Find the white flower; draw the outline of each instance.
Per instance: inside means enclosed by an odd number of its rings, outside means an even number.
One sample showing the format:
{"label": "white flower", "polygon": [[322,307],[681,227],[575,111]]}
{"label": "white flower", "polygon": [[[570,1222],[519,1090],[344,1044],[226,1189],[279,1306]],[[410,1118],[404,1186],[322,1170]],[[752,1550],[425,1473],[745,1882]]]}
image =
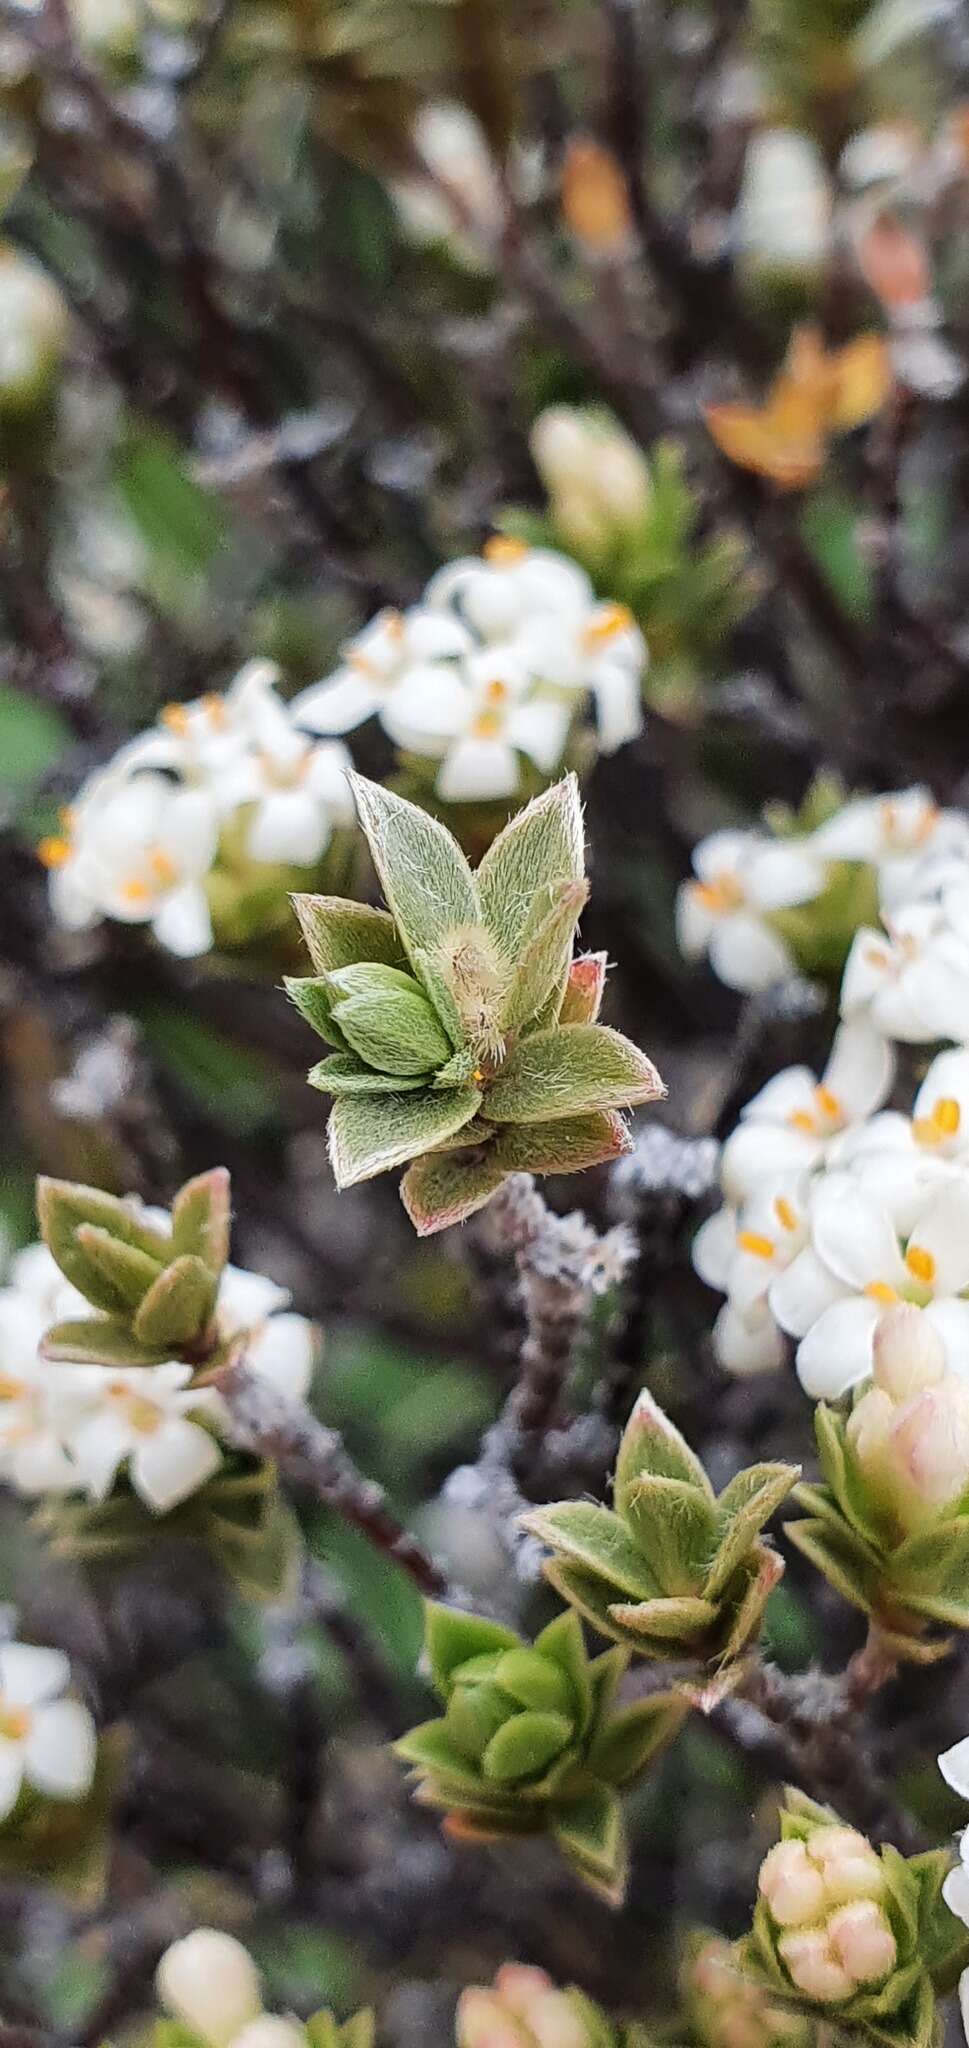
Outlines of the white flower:
{"label": "white flower", "polygon": [[353,763],[345,747],[335,741],[314,745],[296,727],[292,714],[275,692],[271,665],[254,663],[238,677],[229,694],[250,744],[251,790],[248,799],[254,806],[247,830],[246,851],[253,860],[309,866],[319,860],[328,845],[334,824],[351,825],[354,813],[347,775]]}
{"label": "white flower", "polygon": [[969,1040],[969,939],[948,926],[940,904],[920,901],[901,906],[886,919],[887,933],[865,926],[856,933],[845,967],[841,990],[841,1014],[848,1019],[867,1013],[873,1025],[887,1037],[910,1043],[930,1043],[940,1039]]}
{"label": "white flower", "polygon": [[444,757],[435,783],[439,796],[448,801],[488,800],[514,795],[520,783],[518,752],[526,753],[545,776],[551,774],[561,759],[571,720],[570,709],[561,699],[532,693],[528,674],[513,653],[497,648],[478,650],[463,662],[461,680],[456,676],[446,686],[428,687],[415,677],[400,690],[384,722],[397,744],[417,752]]}
{"label": "white flower", "polygon": [[634,531],[644,521],[652,495],[652,482],[645,456],[610,416],[589,410],[564,405],[547,408],[536,421],[530,436],[531,452],[550,497],[556,525],[570,545],[602,548],[617,531]]}
{"label": "white flower", "polygon": [[969,1284],[969,1182],[959,1181],[933,1194],[903,1246],[888,1210],[849,1174],[831,1173],[818,1181],[811,1200],[811,1241],[770,1287],[770,1306],[781,1327],[800,1339],[796,1362],[801,1383],[812,1398],[836,1398],[871,1373],[874,1334],[884,1308],[907,1300],[922,1310],[943,1343],[947,1370],[969,1377],[969,1301],[960,1298]]}
{"label": "white flower", "polygon": [[499,535],[487,544],[481,557],[461,558],[439,571],[428,585],[424,600],[430,608],[462,620],[481,644],[506,647],[534,681],[575,696],[590,691],[595,704],[602,751],[611,752],[642,729],[641,678],[647,657],[645,643],[627,607],[611,603],[597,604],[589,577],[572,560],[551,550],[531,548],[515,538]]}
{"label": "white flower", "polygon": [[104,915],[122,922],[150,924],[159,943],[178,956],[190,957],[208,950],[213,940],[204,881],[216,854],[218,831],[215,808],[206,791],[179,787],[162,774],[150,771],[127,776],[109,771],[88,785],[70,823],[71,838],[46,846],[52,874],[51,903],[56,917],[71,928],[82,928]]}
{"label": "white flower", "polygon": [[433,696],[434,690],[447,690],[456,678],[455,662],[475,645],[473,636],[459,620],[418,606],[405,613],[390,609],[382,611],[344,648],[342,664],[331,676],[299,693],[289,707],[295,721],[318,734],[344,734],[377,714],[385,724],[398,688],[409,683]]}
{"label": "white flower", "polygon": [[725,1144],[721,1165],[722,1184],[729,1201],[742,1202],[765,1177],[794,1173],[822,1164],[839,1135],[869,1117],[884,1101],[892,1084],[895,1061],[890,1047],[865,1019],[837,1030],[829,1060],[819,1082],[807,1066],[792,1067],[775,1076],[742,1110],[740,1124]]}
{"label": "white flower", "polygon": [[83,1402],[71,1367],[49,1365],[39,1357],[39,1344],[52,1319],[16,1286],[0,1290],[0,1475],[22,1494],[63,1493],[78,1487],[79,1475],[65,1445]]}
{"label": "white flower", "polygon": [[697,1233],[692,1252],[694,1268],[707,1283],[725,1292],[728,1298],[715,1323],[712,1337],[715,1354],[726,1370],[740,1377],[776,1368],[785,1358],[786,1342],[770,1310],[769,1293],[774,1276],[787,1268],[806,1243],[809,1230],[809,1176],[798,1175],[761,1183],[739,1211],[727,1206],[708,1220]]}
{"label": "white flower", "polygon": [[281,1394],[295,1402],[304,1398],[308,1390],[318,1349],[318,1337],[313,1325],[305,1317],[289,1311],[290,1293],[262,1276],[228,1264],[221,1277],[217,1303],[217,1318],[220,1337],[224,1339],[245,1333],[244,1357],[249,1368],[269,1379]]}
{"label": "white flower", "polygon": [[909,789],[877,797],[852,799],[813,834],[813,844],[826,859],[866,862],[876,866],[882,907],[890,909],[905,899],[920,864],[928,853],[953,852],[969,855],[969,819],[951,810],[940,810],[927,789],[915,785]]}
{"label": "white flower", "polygon": [[191,1418],[204,1413],[218,1421],[221,1403],[214,1390],[191,1388],[192,1367],[172,1362],[155,1367],[124,1370],[102,1367],[77,1368],[86,1394],[87,1412],[73,1433],[71,1447],[83,1484],[95,1500],[106,1499],[123,1464],[136,1494],[156,1514],[166,1513],[204,1485],[221,1464],[221,1452],[213,1432]]}
{"label": "white flower", "polygon": [[9,1817],[25,1785],[48,1798],[70,1800],[83,1798],[92,1784],[96,1759],[96,1738],[93,1720],[82,1703],[62,1697],[71,1678],[68,1660],[59,1650],[13,1642],[0,1645],[0,1823]]}
{"label": "white flower", "polygon": [[773,842],[756,833],[725,829],[711,834],[694,848],[693,865],[697,879],[683,884],[678,893],[676,909],[677,937],[682,953],[691,960],[708,953],[713,970],[728,987],[747,992],[763,989],[794,972],[794,962],[786,944],[768,924],[769,912],[814,900],[825,887],[825,864],[807,844]]}

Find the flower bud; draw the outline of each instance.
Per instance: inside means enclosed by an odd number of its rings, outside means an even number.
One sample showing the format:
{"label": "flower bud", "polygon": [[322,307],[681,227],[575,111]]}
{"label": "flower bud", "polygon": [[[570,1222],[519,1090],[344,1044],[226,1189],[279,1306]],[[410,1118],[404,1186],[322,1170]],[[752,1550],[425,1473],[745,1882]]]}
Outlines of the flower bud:
{"label": "flower bud", "polygon": [[588,255],[614,258],[622,253],[629,235],[631,223],[628,189],[620,166],[609,150],[593,140],[578,138],[570,143],[565,159],[562,181],[562,210],[566,224]]}
{"label": "flower bud", "polygon": [[476,1987],[464,1992],[458,2004],[456,2038],[457,2048],[592,2048],[589,2026],[568,1995],[555,1987],[543,1971],[526,1965],[506,1964],[498,1971],[493,1990]]}
{"label": "flower bud", "polygon": [[890,1974],[897,1960],[896,1942],[882,1910],[872,1899],[859,1899],[840,1908],[828,1922],[827,1930],[829,1942],[836,1957],[857,1984],[879,1983]]}
{"label": "flower bud", "polygon": [[969,1484],[969,1384],[953,1375],[949,1375],[904,1404],[897,1413],[890,1446],[891,1473],[896,1503],[907,1528],[917,1528],[955,1500]]}
{"label": "flower bud", "polygon": [[889,1446],[897,1411],[891,1396],[880,1387],[873,1387],[860,1398],[847,1423],[847,1440],[864,1475],[874,1487],[884,1483]]}
{"label": "flower bud", "polygon": [[569,406],[550,406],[540,414],[532,429],[530,437],[531,453],[547,491],[555,496],[575,485],[580,489],[587,486],[594,435],[593,424],[588,414]]}
{"label": "flower bud", "polygon": [[642,519],[648,507],[651,490],[651,482],[647,465],[641,453],[625,435],[618,432],[604,436],[594,451],[591,477],[600,504],[617,525],[634,526]]}
{"label": "flower bud", "polygon": [[801,1926],[817,1920],[826,1902],[824,1881],[802,1841],[793,1839],[778,1843],[768,1854],[761,1867],[758,1885],[775,1921],[782,1927]]}
{"label": "flower bud", "polygon": [[13,413],[33,406],[45,393],[66,343],[68,318],[65,302],[57,287],[40,266],[6,245],[0,245],[0,411]]}
{"label": "flower bud", "polygon": [[820,153],[811,139],[790,129],[772,129],[754,136],[748,146],[742,187],[735,217],[735,234],[742,259],[753,272],[795,275],[814,272],[824,262],[830,238],[831,192]]}
{"label": "flower bud", "polygon": [[901,1303],[887,1310],[879,1319],[873,1340],[873,1375],[876,1386],[889,1395],[894,1402],[900,1402],[942,1379],[946,1370],[945,1350],[941,1339],[932,1324],[918,1307],[910,1303]]}
{"label": "flower bud", "polygon": [[161,1958],[156,1975],[157,1997],[168,2012],[214,2048],[225,2048],[262,2010],[259,1979],[254,1963],[243,1945],[227,1933],[202,1927],[171,1946]]}
{"label": "flower bud", "polygon": [[855,1983],[844,1966],[830,1951],[825,1931],[817,1928],[790,1931],[778,1941],[778,1949],[794,1985],[809,1999],[824,2004],[839,2002],[850,1997],[856,1988]]}
{"label": "flower bud", "polygon": [[826,1904],[831,1905],[851,1900],[881,1898],[886,1887],[880,1857],[863,1835],[854,1829],[837,1825],[815,1829],[808,1844],[811,1859],[820,1865],[824,1882]]}

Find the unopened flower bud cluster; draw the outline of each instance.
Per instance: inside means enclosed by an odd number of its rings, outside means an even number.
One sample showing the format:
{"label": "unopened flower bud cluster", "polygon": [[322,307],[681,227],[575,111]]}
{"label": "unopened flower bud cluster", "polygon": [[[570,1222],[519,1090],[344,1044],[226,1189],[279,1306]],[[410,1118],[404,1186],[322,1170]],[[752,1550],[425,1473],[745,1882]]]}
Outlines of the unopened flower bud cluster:
{"label": "unopened flower bud cluster", "polygon": [[[81,1495],[95,1502],[106,1499],[121,1473],[151,1513],[166,1514],[199,1489],[221,1468],[222,1399],[214,1389],[194,1386],[192,1366],[178,1360],[130,1369],[47,1360],[39,1353],[43,1336],[56,1321],[90,1316],[89,1304],[63,1277],[46,1245],[38,1243],[19,1253],[12,1262],[7,1285],[0,1290],[0,1483],[29,1498]],[[221,1276],[216,1314],[221,1339],[246,1332],[246,1364],[289,1398],[299,1399],[308,1389],[317,1344],[312,1324],[289,1310],[288,1292],[259,1275],[228,1265]],[[165,1215],[151,1210],[151,1221],[163,1227]]]}
{"label": "unopened flower bud cluster", "polygon": [[834,1824],[813,1829],[807,1840],[783,1839],[768,1854],[760,1870],[759,1889],[776,1931],[776,1950],[795,1989],[814,2004],[829,2005],[848,2001],[858,1990],[879,1985],[888,1978],[897,1963],[897,1944],[883,1905],[886,1889],[881,1859],[865,1838],[849,1827]]}

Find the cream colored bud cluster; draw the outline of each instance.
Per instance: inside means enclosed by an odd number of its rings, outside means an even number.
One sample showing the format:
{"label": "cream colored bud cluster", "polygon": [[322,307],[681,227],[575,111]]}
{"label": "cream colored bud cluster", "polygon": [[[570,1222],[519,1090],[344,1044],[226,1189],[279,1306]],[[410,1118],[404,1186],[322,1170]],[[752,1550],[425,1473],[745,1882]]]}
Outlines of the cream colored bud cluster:
{"label": "cream colored bud cluster", "polygon": [[798,2039],[803,2028],[797,2017],[771,2006],[762,1987],[743,1973],[731,1943],[721,1937],[711,1936],[695,1955],[685,1975],[684,1991],[699,2034],[708,2048],[772,2048],[772,2044]]}
{"label": "cream colored bud cluster", "polygon": [[581,2013],[565,1993],[555,1987],[544,1971],[524,1964],[508,1963],[499,1968],[493,1987],[471,1987],[461,1994],[456,2019],[456,2048],[593,2048],[589,2029]]}
{"label": "cream colored bud cluster", "polygon": [[649,509],[652,487],[648,465],[640,450],[609,417],[567,406],[554,406],[541,413],[531,434],[531,451],[548,494],[555,525],[569,546],[577,549],[598,548],[640,525]]}
{"label": "cream colored bud cluster", "polygon": [[156,1976],[157,1995],[165,2009],[210,2048],[307,2048],[307,2033],[299,2021],[264,2012],[258,1972],[247,1950],[233,1937],[217,1930],[200,1928],[171,1946],[162,1957]]}
{"label": "cream colored bud cluster", "polygon": [[760,1871],[759,1890],[778,1930],[777,1951],[794,1986],[810,2001],[826,2005],[845,2002],[863,1987],[879,1986],[889,1975],[897,1962],[896,1942],[883,1906],[885,1879],[879,1856],[862,1835],[848,1827],[834,1824],[813,1828],[807,1839],[787,1839],[777,1844],[766,1857]]}
{"label": "cream colored bud cluster", "polygon": [[969,1487],[969,1383],[961,1374],[948,1370],[944,1342],[925,1316],[915,1305],[901,1304],[887,1310],[878,1323],[873,1340],[873,1383],[856,1404],[847,1426],[848,1441],[874,1497],[905,1531],[913,1530],[931,1520]]}

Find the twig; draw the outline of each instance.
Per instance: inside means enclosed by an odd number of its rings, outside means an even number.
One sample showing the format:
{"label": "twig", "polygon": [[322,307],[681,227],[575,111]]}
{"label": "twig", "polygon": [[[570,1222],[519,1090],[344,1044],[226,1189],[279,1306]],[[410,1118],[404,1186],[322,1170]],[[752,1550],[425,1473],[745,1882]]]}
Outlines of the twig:
{"label": "twig", "polygon": [[287,1481],[310,1493],[363,1533],[376,1548],[401,1567],[423,1594],[444,1595],[448,1590],[445,1576],[417,1539],[398,1522],[380,1485],[358,1472],[338,1432],[320,1423],[305,1406],[282,1398],[267,1380],[254,1373],[241,1360],[212,1376],[228,1409],[226,1435],[236,1447],[276,1462]]}

